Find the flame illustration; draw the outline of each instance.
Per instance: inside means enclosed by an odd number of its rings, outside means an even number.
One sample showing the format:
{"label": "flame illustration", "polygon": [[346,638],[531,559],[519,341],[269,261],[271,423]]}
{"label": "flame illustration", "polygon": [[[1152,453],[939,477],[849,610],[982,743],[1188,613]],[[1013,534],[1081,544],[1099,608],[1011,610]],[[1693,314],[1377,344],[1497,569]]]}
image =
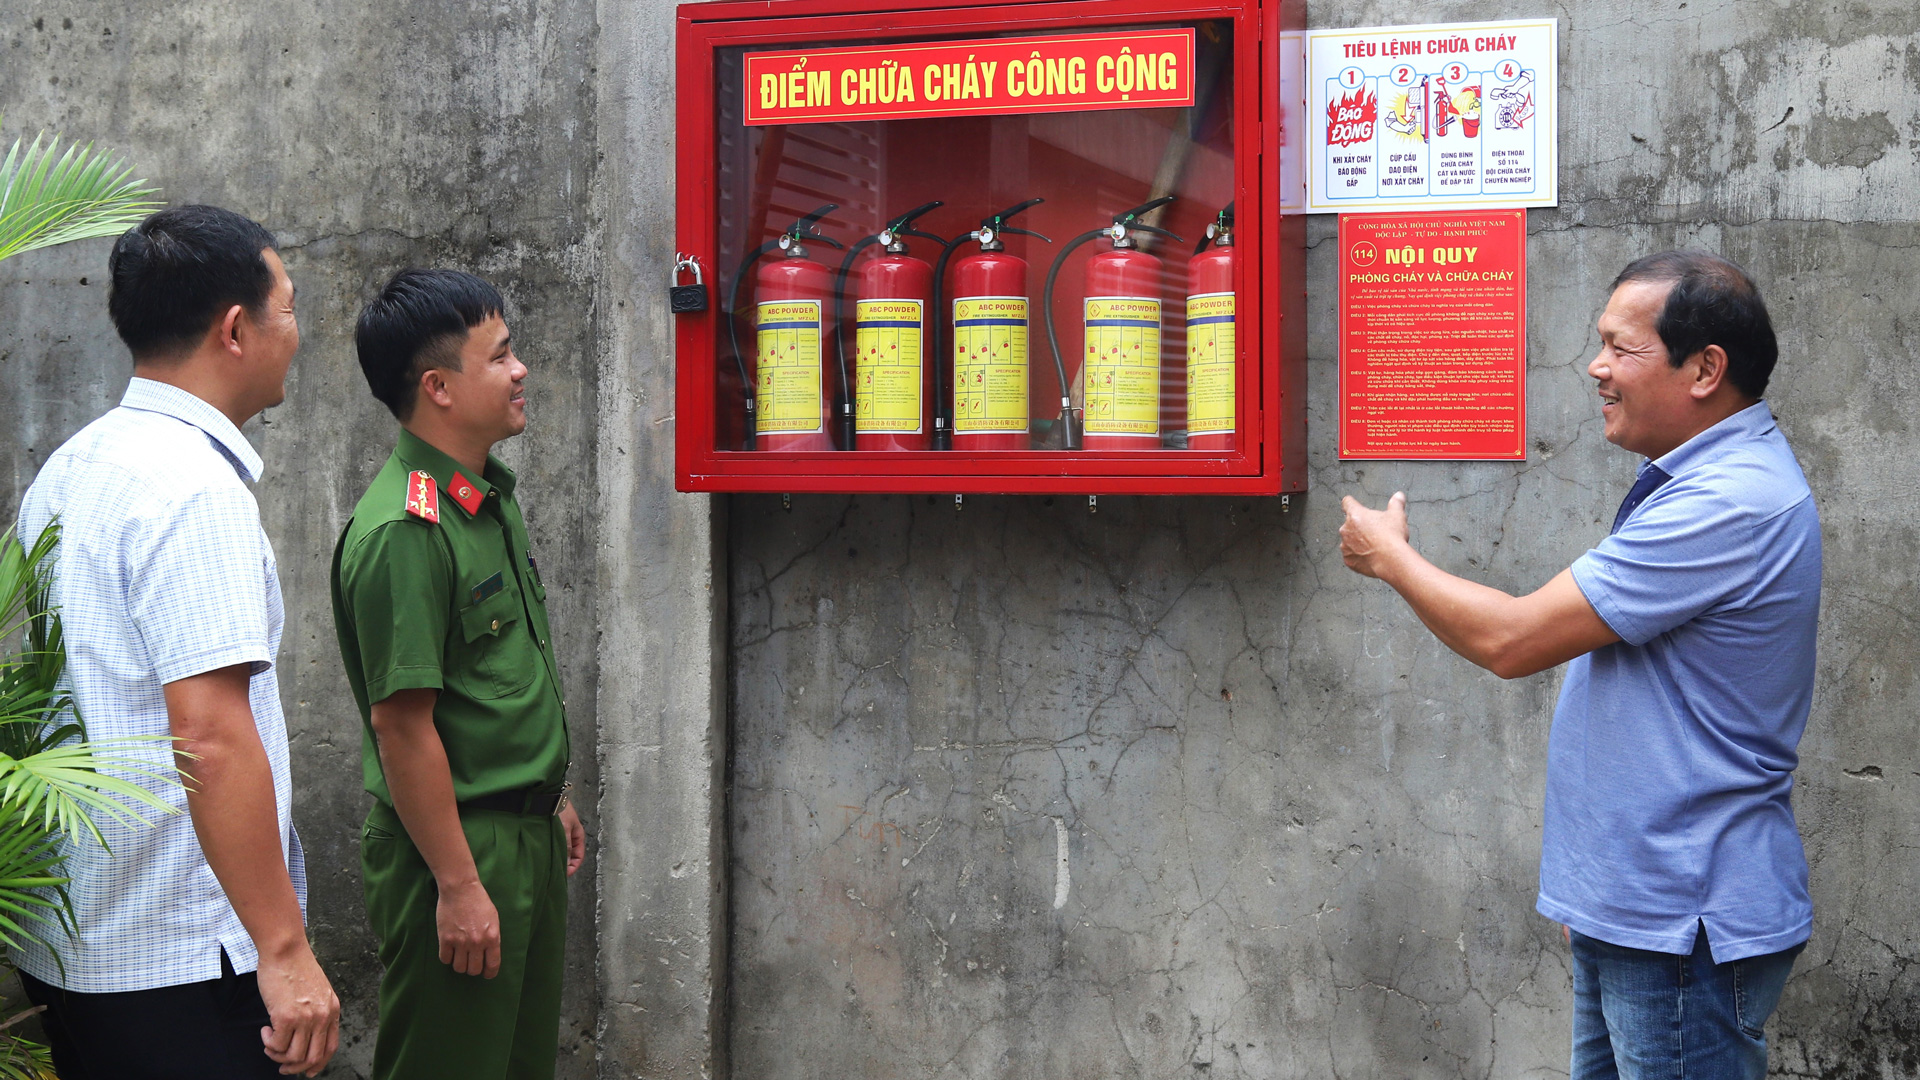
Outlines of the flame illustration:
{"label": "flame illustration", "polygon": [[1364,85],[1341,96],[1329,100],[1327,108],[1327,141],[1330,146],[1348,146],[1373,141],[1377,115],[1377,99],[1371,87]]}

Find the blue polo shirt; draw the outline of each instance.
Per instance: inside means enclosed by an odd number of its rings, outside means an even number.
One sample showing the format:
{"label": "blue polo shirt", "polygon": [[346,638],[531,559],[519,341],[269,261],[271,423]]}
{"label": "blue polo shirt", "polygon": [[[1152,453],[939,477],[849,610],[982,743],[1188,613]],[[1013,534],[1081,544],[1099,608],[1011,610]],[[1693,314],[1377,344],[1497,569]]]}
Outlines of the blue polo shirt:
{"label": "blue polo shirt", "polygon": [[1574,562],[1572,575],[1592,607],[1622,640],[1570,662],[1549,739],[1539,912],[1590,937],[1633,948],[1685,955],[1703,923],[1716,963],[1779,951],[1807,940],[1812,925],[1807,866],[1790,801],[1793,768],[1811,701],[1822,566],[1820,525],[1808,484],[1764,401],[1744,409],[1648,465],[1669,475],[1606,540]]}

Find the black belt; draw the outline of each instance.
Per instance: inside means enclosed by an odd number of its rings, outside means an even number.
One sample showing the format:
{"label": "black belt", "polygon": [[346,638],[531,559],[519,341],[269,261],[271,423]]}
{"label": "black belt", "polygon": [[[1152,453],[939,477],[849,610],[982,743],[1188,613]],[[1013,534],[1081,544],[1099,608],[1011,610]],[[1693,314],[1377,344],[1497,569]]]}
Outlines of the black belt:
{"label": "black belt", "polygon": [[533,789],[523,789],[480,796],[459,802],[458,807],[463,810],[486,810],[542,817],[556,815],[566,804],[567,791],[563,789],[558,791],[540,791]]}

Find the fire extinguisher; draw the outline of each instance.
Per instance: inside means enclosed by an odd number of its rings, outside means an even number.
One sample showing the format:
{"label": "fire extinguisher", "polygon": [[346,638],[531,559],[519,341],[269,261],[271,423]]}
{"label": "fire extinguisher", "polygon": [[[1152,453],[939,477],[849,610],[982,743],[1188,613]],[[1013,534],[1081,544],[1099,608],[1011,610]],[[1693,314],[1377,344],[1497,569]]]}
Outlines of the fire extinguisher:
{"label": "fire extinguisher", "polygon": [[[1024,450],[1029,448],[1028,365],[1029,300],[1027,294],[1028,262],[1005,251],[1004,235],[1032,236],[1051,244],[1051,239],[1039,233],[1007,225],[1006,220],[1046,200],[1034,197],[982,219],[979,228],[952,238],[944,248],[934,276],[937,306],[952,320],[954,338],[951,350],[941,348],[938,369],[946,369],[950,358],[953,390],[951,412],[945,412],[945,396],[936,380],[936,406],[944,411],[935,419],[935,448],[970,450]],[[949,310],[940,304],[947,262],[959,246],[969,240],[978,241],[979,249],[954,263],[953,299]]]}
{"label": "fire extinguisher", "polygon": [[1233,450],[1236,415],[1237,344],[1236,339],[1234,217],[1233,203],[1229,203],[1208,226],[1189,263],[1186,308],[1187,346],[1187,447],[1199,450]]}
{"label": "fire extinguisher", "polygon": [[[1114,216],[1110,226],[1081,234],[1064,247],[1047,274],[1043,301],[1048,337],[1061,389],[1062,449],[1104,450],[1153,449],[1159,448],[1159,355],[1161,335],[1161,259],[1138,249],[1134,233],[1143,232],[1182,240],[1170,231],[1138,221],[1140,216],[1175,200],[1169,194]],[[1080,245],[1104,237],[1112,246],[1088,259],[1084,274],[1083,309],[1083,345],[1079,370],[1083,407],[1076,410],[1058,341],[1053,308],[1054,287],[1065,259]]]}
{"label": "fire extinguisher", "polygon": [[[775,451],[830,450],[834,447],[827,428],[832,396],[824,378],[825,321],[833,288],[833,270],[811,258],[804,242],[819,241],[840,249],[845,246],[817,231],[815,224],[838,205],[826,204],[793,222],[781,236],[756,248],[734,273],[727,304],[729,332],[743,382],[746,433],[743,448]],[[754,369],[749,373],[738,339],[737,311],[740,289],[749,271],[765,256],[777,250],[781,256],[761,264],[755,276],[756,348]]]}
{"label": "fire extinguisher", "polygon": [[[880,233],[862,239],[850,248],[836,276],[834,325],[841,388],[836,425],[841,448],[867,450],[925,450],[930,444],[933,412],[931,382],[934,353],[929,349],[928,324],[937,318],[931,296],[932,266],[910,254],[903,238],[911,236],[942,243],[941,237],[911,228],[913,220],[943,205],[938,199],[892,219]],[[846,281],[862,250],[877,244],[884,252],[860,267],[855,307],[855,350],[853,367],[849,369],[844,329]]]}

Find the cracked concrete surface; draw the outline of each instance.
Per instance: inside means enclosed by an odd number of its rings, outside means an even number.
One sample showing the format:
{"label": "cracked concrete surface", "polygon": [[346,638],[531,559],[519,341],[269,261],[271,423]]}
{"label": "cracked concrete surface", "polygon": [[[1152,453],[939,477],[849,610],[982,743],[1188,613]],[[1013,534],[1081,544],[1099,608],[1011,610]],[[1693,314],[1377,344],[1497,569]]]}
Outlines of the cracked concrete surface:
{"label": "cracked concrete surface", "polygon": [[[595,511],[597,336],[589,272],[598,251],[587,196],[595,160],[590,1],[522,2],[426,9],[345,0],[293,3],[0,0],[0,110],[6,139],[44,127],[121,152],[173,202],[210,201],[247,213],[274,231],[295,286],[304,344],[289,377],[287,402],[246,428],[267,463],[257,496],[281,569],[288,619],[279,666],[294,754],[295,818],[311,862],[311,936],[343,1002],[343,1046],[328,1076],[365,1076],[371,1067],[378,969],[362,906],[357,831],[370,799],[361,791],[359,719],[340,669],[326,589],[331,548],[351,509],[392,446],[393,420],[367,392],[350,341],[360,303],[404,265],[451,265],[490,276],[506,294],[516,344],[529,367],[530,433],[503,446],[501,456],[519,471],[532,545],[543,566],[572,729],[573,777],[586,791],[596,786],[595,647]],[[105,314],[107,239],[24,255],[0,265],[0,368],[16,402],[0,450],[0,508],[6,520],[45,457],[74,431],[119,400],[130,366]],[[594,978],[594,862],[572,884],[561,1076],[594,1075],[598,1010]]]}
{"label": "cracked concrete surface", "polygon": [[[1321,27],[1556,14],[1562,21],[1562,207],[1531,214],[1531,448],[1526,465],[1342,463],[1332,457],[1332,219],[1309,227],[1311,492],[1287,515],[1271,500],[1105,498],[1096,517],[1079,500],[851,498],[710,499],[671,492],[672,324],[660,293],[672,251],[671,5],[660,0],[511,0],[461,8],[371,4],[0,0],[0,107],[9,131],[55,126],[127,151],[175,199],[213,199],[254,214],[280,233],[300,288],[305,346],[285,405],[253,429],[273,477],[260,496],[289,590],[287,707],[301,748],[295,810],[315,865],[315,937],[346,998],[349,1044],[331,1075],[365,1074],[375,966],[359,908],[357,742],[325,615],[325,559],[341,517],[388,445],[389,425],[360,389],[348,333],[361,294],[408,261],[465,264],[502,283],[535,371],[533,433],[510,447],[550,579],[583,787],[600,786],[591,869],[575,885],[563,1075],[656,1078],[1533,1077],[1565,1072],[1567,968],[1557,931],[1532,913],[1545,730],[1558,675],[1503,684],[1441,650],[1383,588],[1345,572],[1332,551],[1340,494],[1411,493],[1419,542],[1442,565],[1513,591],[1535,587],[1601,536],[1634,466],[1602,440],[1583,371],[1604,283],[1633,255],[1684,243],[1719,249],[1751,266],[1768,291],[1786,350],[1772,399],[1822,502],[1829,559],[1819,687],[1796,793],[1817,903],[1816,933],[1771,1029],[1778,1075],[1829,1080],[1920,1076],[1915,895],[1920,895],[1914,550],[1920,305],[1920,17],[1905,0],[1558,0],[1523,12],[1485,0],[1328,0],[1309,12]],[[22,406],[0,447],[10,499],[58,441],[113,401],[125,369],[101,309],[102,242],[10,260],[0,290],[0,365]]]}
{"label": "cracked concrete surface", "polygon": [[[1817,931],[1770,1029],[1777,1076],[1835,1078],[1920,1076],[1915,914],[1920,828],[1914,633],[1915,346],[1920,134],[1920,18],[1909,5],[1695,4],[1549,4],[1563,21],[1562,207],[1530,215],[1530,452],[1526,464],[1338,462],[1333,453],[1333,220],[1314,218],[1309,231],[1311,492],[1287,514],[1272,500],[1105,498],[1091,517],[1081,499],[916,497],[733,499],[731,515],[733,952],[730,1051],[740,1077],[995,1077],[1546,1077],[1566,1074],[1569,972],[1559,930],[1533,912],[1546,732],[1560,674],[1504,683],[1446,652],[1386,588],[1345,571],[1335,549],[1340,497],[1410,493],[1416,543],[1445,568],[1515,592],[1534,589],[1603,535],[1636,463],[1604,441],[1585,370],[1607,281],[1633,256],[1673,245],[1720,249],[1757,274],[1783,336],[1783,361],[1769,396],[1823,508],[1828,563],[1817,704],[1805,740],[1796,802],[1812,865]],[[1492,4],[1314,4],[1314,26],[1510,17]],[[1072,892],[1055,910],[1055,819],[1068,829]]]}

